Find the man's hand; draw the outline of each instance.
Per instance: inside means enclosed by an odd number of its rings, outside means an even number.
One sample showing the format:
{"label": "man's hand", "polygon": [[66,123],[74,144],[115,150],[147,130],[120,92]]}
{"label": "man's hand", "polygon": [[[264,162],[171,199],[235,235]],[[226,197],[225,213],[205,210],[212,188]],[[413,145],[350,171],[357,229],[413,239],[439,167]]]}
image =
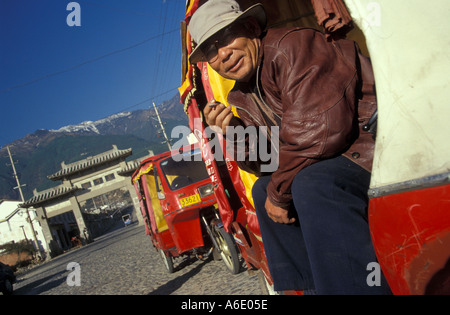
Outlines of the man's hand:
{"label": "man's hand", "polygon": [[288,224],[294,223],[297,220],[294,218],[290,218],[289,216],[288,209],[286,208],[279,207],[275,205],[267,198],[266,201],[265,205],[266,211],[268,215],[274,222]]}
{"label": "man's hand", "polygon": [[205,118],[206,123],[216,132],[221,132],[224,136],[226,133],[226,126],[230,126],[230,122],[233,120],[234,116],[231,110],[231,107],[226,107],[225,105],[214,100],[210,100],[212,101],[208,102],[203,111]]}

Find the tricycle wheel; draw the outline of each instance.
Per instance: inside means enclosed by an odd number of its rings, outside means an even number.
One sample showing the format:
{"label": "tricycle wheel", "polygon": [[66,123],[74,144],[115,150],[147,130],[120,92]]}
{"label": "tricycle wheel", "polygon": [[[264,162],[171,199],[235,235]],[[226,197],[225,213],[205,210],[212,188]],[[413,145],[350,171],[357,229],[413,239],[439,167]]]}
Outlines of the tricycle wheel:
{"label": "tricycle wheel", "polygon": [[225,264],[229,271],[233,274],[237,274],[240,268],[239,259],[236,247],[233,239],[230,234],[226,232],[224,228],[213,225],[214,233],[214,237],[219,247],[218,249],[223,260]]}
{"label": "tricycle wheel", "polygon": [[165,266],[169,273],[173,273],[174,271],[173,261],[171,257],[167,256],[163,250],[161,249],[159,249],[159,251],[160,255],[163,260]]}

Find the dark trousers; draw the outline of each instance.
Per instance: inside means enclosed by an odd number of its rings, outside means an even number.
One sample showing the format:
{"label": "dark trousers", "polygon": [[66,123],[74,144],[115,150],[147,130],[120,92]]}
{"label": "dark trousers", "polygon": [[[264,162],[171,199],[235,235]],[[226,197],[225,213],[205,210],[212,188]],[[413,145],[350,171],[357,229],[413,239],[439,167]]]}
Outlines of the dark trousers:
{"label": "dark trousers", "polygon": [[381,286],[369,286],[367,279],[372,270],[368,268],[368,264],[377,261],[371,240],[367,217],[368,199],[367,194],[371,174],[345,157],[338,157],[316,163],[304,169],[297,174],[292,185],[293,207],[291,209],[298,218],[295,224],[288,225],[274,222],[268,217],[265,208],[266,188],[271,176],[261,177],[255,184],[252,191],[270,271],[274,281],[274,290],[302,290],[315,289],[316,294],[389,294],[390,291],[380,269]]}

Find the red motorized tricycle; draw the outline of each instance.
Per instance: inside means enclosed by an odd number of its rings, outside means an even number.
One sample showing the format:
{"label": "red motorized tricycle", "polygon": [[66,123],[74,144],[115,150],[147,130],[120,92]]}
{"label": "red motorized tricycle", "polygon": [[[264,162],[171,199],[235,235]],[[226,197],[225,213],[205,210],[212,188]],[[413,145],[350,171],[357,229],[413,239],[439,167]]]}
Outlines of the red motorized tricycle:
{"label": "red motorized tricycle", "polygon": [[[364,54],[371,57],[374,71],[379,115],[370,128],[378,127],[369,199],[369,224],[378,261],[366,270],[379,278],[380,266],[394,294],[449,294],[450,290],[450,184],[449,105],[448,73],[450,68],[449,55],[449,21],[445,16],[449,8],[449,1],[439,0],[432,4],[418,1],[408,4],[385,0],[237,0],[243,10],[260,1],[266,9],[269,28],[288,26],[312,27],[324,31],[330,42],[344,37],[356,41]],[[213,99],[228,106],[227,97],[235,82],[222,79],[205,61],[190,65],[188,57],[194,47],[189,32],[190,16],[207,0],[187,0],[185,22],[182,27],[183,61],[183,82],[179,90],[192,130],[199,140],[203,158],[207,164],[225,230],[233,234],[249,270],[258,270],[262,280],[270,287],[272,281],[268,268],[261,236],[252,202],[251,187],[255,179],[238,168],[235,162],[227,158],[224,139],[211,139],[206,133],[201,111],[208,101]],[[220,150],[224,151],[223,162],[215,160]]]}
{"label": "red motorized tricycle", "polygon": [[[202,118],[202,111],[207,102],[212,99],[229,106],[227,99],[228,94],[234,86],[234,81],[228,80],[220,76],[205,62],[190,64],[188,58],[194,47],[189,32],[189,24],[191,16],[207,0],[189,0],[186,4],[185,22],[182,26],[183,74],[184,81],[179,89],[182,103],[189,118],[189,126],[199,141],[202,154],[212,181],[220,215],[226,231],[232,234],[249,271],[258,273],[263,292],[271,294],[277,294],[273,289],[273,283],[268,266],[261,234],[254,207],[251,192],[252,185],[257,180],[255,176],[240,169],[235,161],[226,153],[226,141],[219,132],[214,139],[206,132],[207,127]],[[261,2],[266,9],[268,21],[268,27],[303,26],[321,29],[323,25],[323,20],[316,18],[328,12],[324,7],[327,1],[313,0],[301,0],[297,1],[287,0],[272,1],[268,0],[237,0],[243,10],[254,4]],[[332,40],[332,32],[345,33],[347,26],[345,21],[340,26],[324,27]],[[233,113],[238,116],[236,110],[232,107]],[[303,292],[283,292],[298,294]],[[341,19],[339,14],[335,19]]]}
{"label": "red motorized tricycle", "polygon": [[141,211],[145,221],[146,232],[151,238],[153,245],[159,252],[169,273],[175,272],[173,258],[188,255],[194,255],[200,259],[205,259],[215,252],[217,257],[221,257],[228,269],[234,274],[238,272],[240,267],[238,253],[232,237],[225,230],[217,210],[217,205],[212,184],[198,148],[192,146],[150,157],[142,162],[131,178],[140,200]]}

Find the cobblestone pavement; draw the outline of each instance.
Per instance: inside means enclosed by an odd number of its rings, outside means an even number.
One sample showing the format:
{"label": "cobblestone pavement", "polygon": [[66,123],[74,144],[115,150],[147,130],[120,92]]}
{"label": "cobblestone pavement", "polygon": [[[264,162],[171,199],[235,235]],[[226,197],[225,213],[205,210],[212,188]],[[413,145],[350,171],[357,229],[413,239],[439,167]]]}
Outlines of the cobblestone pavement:
{"label": "cobblestone pavement", "polygon": [[[32,269],[26,273],[18,275],[18,280],[14,287],[15,295],[67,295],[71,294],[86,295],[221,295],[262,295],[257,275],[250,275],[243,267],[239,274],[233,275],[228,271],[222,261],[189,259],[179,258],[175,260],[175,266],[178,270],[171,275],[167,272],[159,255],[152,245],[149,236],[145,235],[144,226],[133,225],[116,230],[97,239],[92,243],[79,249],[73,250]],[[80,286],[70,286],[66,280],[76,280],[74,269],[67,270],[68,264],[72,262],[78,263],[80,267]]]}

